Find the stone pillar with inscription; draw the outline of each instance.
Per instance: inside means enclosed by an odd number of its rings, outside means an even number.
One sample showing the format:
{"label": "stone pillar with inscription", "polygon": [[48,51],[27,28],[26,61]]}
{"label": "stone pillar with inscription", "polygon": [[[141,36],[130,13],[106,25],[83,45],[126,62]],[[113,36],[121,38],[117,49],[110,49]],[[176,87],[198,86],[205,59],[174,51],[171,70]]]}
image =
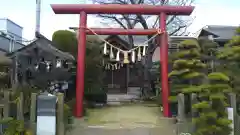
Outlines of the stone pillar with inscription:
{"label": "stone pillar with inscription", "polygon": [[[239,128],[239,118],[237,112],[236,98],[236,94],[232,93],[229,94],[230,104],[230,108],[228,108],[228,114],[229,119],[232,119],[233,121],[233,123],[231,125],[233,129],[233,131],[231,135],[238,135],[240,132],[238,126]],[[229,116],[232,115],[232,114],[234,115],[230,118]]]}
{"label": "stone pillar with inscription", "polygon": [[37,124],[36,128],[37,132],[37,135],[56,135],[56,107],[57,97],[46,92],[45,92],[41,94],[37,97]]}

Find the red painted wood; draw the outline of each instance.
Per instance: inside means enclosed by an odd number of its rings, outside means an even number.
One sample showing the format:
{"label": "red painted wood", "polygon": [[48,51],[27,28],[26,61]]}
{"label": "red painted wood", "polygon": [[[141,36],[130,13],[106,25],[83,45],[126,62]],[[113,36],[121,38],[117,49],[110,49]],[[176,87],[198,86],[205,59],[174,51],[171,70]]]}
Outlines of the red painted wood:
{"label": "red painted wood", "polygon": [[[160,52],[161,68],[161,75],[162,93],[163,111],[164,116],[166,117],[170,117],[170,113],[169,102],[168,97],[169,99],[169,92],[168,75],[168,40],[167,33],[165,33],[161,35],[159,39],[161,44],[160,48]],[[167,17],[165,13],[161,13],[159,19],[160,25],[160,29],[164,31],[166,31],[166,19]]]}
{"label": "red painted wood", "polygon": [[85,63],[86,45],[86,33],[84,28],[87,26],[87,16],[86,12],[82,11],[81,13],[80,11],[80,22],[79,27],[80,27],[79,31],[78,42],[78,48],[77,65],[77,71],[76,88],[76,112],[75,116],[78,117],[82,117],[83,115],[83,104],[84,86],[84,81]]}
{"label": "red painted wood", "polygon": [[[52,8],[56,14],[80,14],[80,21],[78,43],[78,60],[77,75],[76,98],[76,116],[80,118],[83,114],[83,105],[84,83],[85,57],[86,34],[94,34],[84,28],[87,28],[86,24],[87,14],[132,14],[155,15],[159,15],[160,13],[160,18],[159,22],[160,24],[160,28],[162,31],[166,31],[166,15],[190,15],[195,8],[192,6],[164,6],[142,5],[130,5],[108,4],[104,5],[94,4],[53,4]],[[170,111],[168,99],[169,95],[168,76],[168,42],[167,33],[165,33],[159,38],[161,45],[160,51],[161,65],[161,70],[162,90],[164,114],[165,118],[170,116]],[[131,30],[109,29],[95,29],[97,34],[108,35],[150,35],[156,33],[157,30],[153,31],[154,30]]]}
{"label": "red painted wood", "polygon": [[156,29],[129,29],[113,28],[90,28],[86,30],[86,33],[89,35],[94,35],[94,33],[98,34],[99,35],[153,35],[158,33],[158,30]]}
{"label": "red painted wood", "polygon": [[154,15],[158,15],[162,12],[164,12],[168,15],[190,15],[194,9],[194,7],[192,6],[158,6],[142,4],[140,5],[137,4],[133,5],[113,4],[52,4],[51,6],[53,10],[56,14],[78,14],[82,11],[84,11],[88,14],[137,14]]}

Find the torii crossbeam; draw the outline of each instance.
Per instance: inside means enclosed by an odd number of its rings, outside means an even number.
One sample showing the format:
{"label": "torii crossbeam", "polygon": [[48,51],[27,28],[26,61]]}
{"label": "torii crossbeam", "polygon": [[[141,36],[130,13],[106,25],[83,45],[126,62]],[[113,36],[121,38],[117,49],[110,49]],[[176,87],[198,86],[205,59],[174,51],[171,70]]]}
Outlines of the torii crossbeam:
{"label": "torii crossbeam", "polygon": [[[104,5],[94,4],[53,4],[51,6],[55,14],[80,14],[79,34],[78,39],[78,51],[77,64],[76,99],[76,117],[82,117],[83,113],[83,105],[84,83],[85,61],[86,37],[87,34],[93,34],[87,27],[87,14],[131,14],[154,15],[159,15],[159,24],[160,22],[159,28],[161,31],[166,31],[166,21],[167,15],[190,15],[195,8],[192,6],[157,6],[140,4],[132,5],[108,4]],[[168,99],[169,95],[168,76],[168,40],[167,33],[165,32],[159,38],[160,47],[161,69],[162,96],[163,104],[163,112],[165,117],[170,117],[170,111]],[[146,30],[142,29],[132,29],[126,30],[122,29],[96,28],[98,29],[93,29],[96,34],[103,35],[152,35],[157,33],[158,29],[150,29]]]}

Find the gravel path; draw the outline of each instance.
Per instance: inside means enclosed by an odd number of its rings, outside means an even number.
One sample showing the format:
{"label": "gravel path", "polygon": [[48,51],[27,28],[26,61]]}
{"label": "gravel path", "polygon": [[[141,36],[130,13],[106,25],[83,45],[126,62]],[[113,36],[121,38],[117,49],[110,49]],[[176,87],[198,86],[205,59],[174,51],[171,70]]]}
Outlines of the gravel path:
{"label": "gravel path", "polygon": [[122,135],[159,135],[159,133],[166,135],[176,135],[175,130],[175,125],[173,125],[171,120],[167,118],[163,118],[160,112],[160,108],[155,105],[137,104],[132,105],[125,105],[121,106],[109,107],[98,109],[93,109],[88,111],[88,117],[81,119],[75,119],[75,127],[73,131],[68,135],[80,135],[78,134],[85,135]]}

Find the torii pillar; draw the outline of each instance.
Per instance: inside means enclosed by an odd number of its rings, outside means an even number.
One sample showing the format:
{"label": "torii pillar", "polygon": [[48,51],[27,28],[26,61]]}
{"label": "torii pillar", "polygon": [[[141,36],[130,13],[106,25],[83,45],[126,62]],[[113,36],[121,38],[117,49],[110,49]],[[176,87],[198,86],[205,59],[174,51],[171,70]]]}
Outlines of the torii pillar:
{"label": "torii pillar", "polygon": [[119,35],[153,35],[157,33],[159,29],[151,29],[147,30],[141,29],[116,29],[112,28],[112,29],[107,28],[97,29],[92,28],[90,31],[87,27],[87,14],[131,14],[154,15],[159,15],[160,17],[159,24],[160,22],[159,28],[161,31],[165,31],[159,38],[160,47],[161,69],[162,98],[163,106],[163,113],[165,117],[170,117],[170,111],[168,99],[169,95],[168,74],[168,39],[166,29],[166,21],[167,15],[190,15],[195,8],[192,6],[158,6],[138,4],[134,5],[107,4],[106,5],[98,4],[53,4],[51,6],[55,14],[80,14],[79,34],[78,39],[77,76],[76,87],[76,117],[83,117],[83,106],[84,84],[85,60],[86,38],[87,34],[91,35],[94,34],[91,30],[94,30],[94,32],[100,35],[114,35],[112,34]]}

